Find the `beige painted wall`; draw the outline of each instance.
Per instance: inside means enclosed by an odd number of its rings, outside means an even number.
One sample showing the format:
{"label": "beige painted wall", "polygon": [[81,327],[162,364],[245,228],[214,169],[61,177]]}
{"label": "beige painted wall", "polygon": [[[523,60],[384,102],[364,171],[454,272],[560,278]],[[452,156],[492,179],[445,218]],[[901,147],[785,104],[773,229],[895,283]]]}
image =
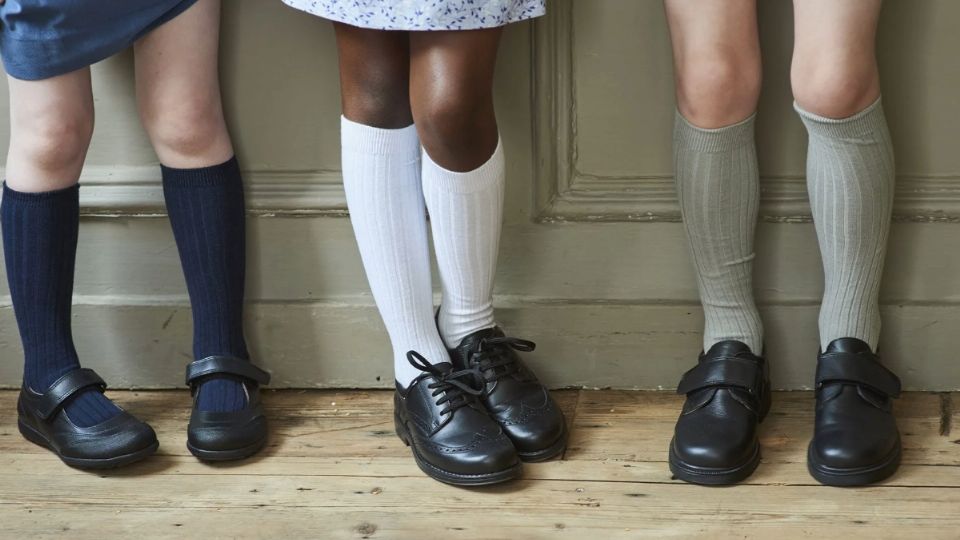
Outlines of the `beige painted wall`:
{"label": "beige painted wall", "polygon": [[[530,361],[553,386],[672,387],[697,354],[702,317],[672,188],[670,146],[673,104],[669,45],[660,0],[552,0],[548,18],[512,27],[505,35],[497,77],[497,106],[508,151],[508,195],[497,291],[501,321],[515,333],[540,343]],[[278,0],[225,1],[223,75],[228,114],[247,178],[251,211],[248,327],[257,361],[274,371],[276,386],[387,386],[391,378],[388,344],[370,297],[348,222],[339,178],[338,97],[333,36],[328,24],[284,7]],[[898,153],[899,186],[890,260],[883,288],[885,329],[882,352],[911,388],[952,389],[960,388],[960,331],[960,156],[957,120],[960,116],[959,3],[952,0],[886,0],[880,47],[886,108]],[[95,67],[98,129],[83,180],[84,209],[74,315],[78,346],[86,364],[103,372],[117,386],[177,386],[190,350],[189,312],[172,237],[162,209],[156,160],[137,122],[132,94],[132,56],[127,53]],[[805,135],[791,110],[788,79],[792,21],[789,0],[761,0],[766,82],[758,130],[764,186],[763,222],[758,233],[757,292],[764,314],[775,383],[784,389],[810,386],[816,350],[816,312],[822,285],[818,253],[803,184]],[[18,339],[8,295],[0,284],[0,385],[17,385],[20,368]],[[6,148],[6,130],[0,130],[0,148]]]}

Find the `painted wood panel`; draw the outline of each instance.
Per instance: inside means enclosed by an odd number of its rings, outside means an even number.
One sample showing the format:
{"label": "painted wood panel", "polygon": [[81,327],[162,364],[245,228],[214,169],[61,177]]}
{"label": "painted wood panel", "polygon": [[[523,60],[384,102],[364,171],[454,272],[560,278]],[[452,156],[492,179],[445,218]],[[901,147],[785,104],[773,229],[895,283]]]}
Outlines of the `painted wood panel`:
{"label": "painted wood panel", "polygon": [[[495,84],[498,113],[507,150],[508,186],[496,302],[507,329],[541,344],[531,361],[552,386],[671,388],[698,352],[701,315],[670,175],[670,133],[673,111],[670,53],[660,0],[552,0],[549,17],[506,30]],[[345,210],[339,168],[339,100],[333,34],[328,24],[283,6],[279,0],[225,2],[222,73],[227,111],[246,174],[250,206],[249,331],[258,359],[275,373],[278,386],[389,386],[390,374],[388,344],[372,304]],[[960,290],[960,152],[956,151],[960,110],[960,36],[954,30],[960,6],[951,0],[887,0],[882,21],[880,53],[887,110],[898,151],[899,190],[890,256],[882,293],[885,317],[884,354],[912,389],[960,389],[957,361]],[[132,78],[133,55],[128,52],[94,67],[98,125],[83,181],[84,214],[77,277],[75,322],[82,358],[120,386],[179,386],[190,334],[186,294],[169,226],[163,214],[157,161],[137,121]],[[818,251],[803,184],[804,134],[791,109],[788,77],[791,36],[790,0],[760,1],[766,79],[758,131],[764,182],[764,223],[759,227],[756,289],[768,327],[768,345],[778,387],[801,388],[810,385],[816,342],[816,311],[822,285]],[[18,385],[20,356],[12,311],[0,268],[0,385]],[[7,129],[0,129],[0,159],[6,151]],[[8,125],[8,110],[0,107],[0,125]]]}

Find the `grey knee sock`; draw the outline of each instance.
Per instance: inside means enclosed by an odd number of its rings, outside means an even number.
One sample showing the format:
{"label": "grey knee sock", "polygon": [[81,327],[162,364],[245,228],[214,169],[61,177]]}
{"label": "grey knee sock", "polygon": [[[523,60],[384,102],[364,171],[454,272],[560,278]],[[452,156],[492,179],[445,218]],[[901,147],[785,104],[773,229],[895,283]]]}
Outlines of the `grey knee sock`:
{"label": "grey knee sock", "polygon": [[692,125],[678,113],[676,117],[674,135],[674,159],[676,183],[683,218],[697,275],[700,294],[705,316],[704,351],[719,341],[736,340],[747,344],[755,354],[762,354],[762,323],[754,301],[752,278],[754,233],[758,214],[759,180],[754,135],[754,116],[737,124],[717,129],[702,129]]}
{"label": "grey knee sock", "polygon": [[818,116],[795,106],[808,131],[809,139],[807,166],[808,189],[824,267],[825,289],[819,320],[820,341],[823,351],[833,339],[845,337],[859,338],[876,350],[880,329],[878,296],[890,224],[895,176],[893,150],[880,99],[853,117],[842,119],[831,119]]}

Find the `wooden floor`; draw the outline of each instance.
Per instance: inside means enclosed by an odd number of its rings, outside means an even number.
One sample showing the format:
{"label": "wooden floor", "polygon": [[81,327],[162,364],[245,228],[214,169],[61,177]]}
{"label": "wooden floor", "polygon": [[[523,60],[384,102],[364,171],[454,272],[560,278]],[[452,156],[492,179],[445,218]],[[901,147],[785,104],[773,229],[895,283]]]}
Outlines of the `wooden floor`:
{"label": "wooden floor", "polygon": [[155,426],[161,441],[160,454],[138,465],[103,475],[70,470],[48,453],[22,440],[15,426],[15,392],[2,391],[0,399],[0,491],[0,538],[341,538],[494,539],[559,538],[603,540],[622,538],[960,538],[960,425],[952,434],[952,403],[960,403],[960,394],[907,394],[897,404],[905,450],[902,470],[885,485],[855,490],[819,487],[805,472],[804,455],[811,428],[811,394],[785,393],[775,395],[773,412],[763,427],[763,464],[746,484],[730,488],[702,488],[672,480],[664,459],[681,399],[668,393],[605,391],[558,391],[572,430],[570,445],[562,460],[526,466],[524,480],[504,486],[468,490],[445,486],[422,475],[393,431],[391,394],[384,392],[344,391],[284,391],[266,394],[273,428],[271,444],[261,456],[241,464],[214,466],[198,463],[183,447],[190,397],[184,392],[113,392],[118,402]]}

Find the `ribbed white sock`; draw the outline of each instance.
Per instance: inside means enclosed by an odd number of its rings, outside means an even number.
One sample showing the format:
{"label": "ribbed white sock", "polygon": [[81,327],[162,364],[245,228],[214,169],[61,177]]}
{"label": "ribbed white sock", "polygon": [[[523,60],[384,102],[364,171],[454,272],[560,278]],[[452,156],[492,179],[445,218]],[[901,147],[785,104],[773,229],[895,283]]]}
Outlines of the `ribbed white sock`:
{"label": "ribbed white sock", "polygon": [[438,316],[440,331],[446,345],[452,349],[467,335],[495,325],[492,300],[501,228],[503,208],[505,167],[502,146],[500,142],[488,161],[477,169],[464,173],[453,172],[438,166],[424,151],[422,177],[424,194],[429,214],[442,288],[443,298]]}
{"label": "ribbed white sock", "polygon": [[414,126],[393,130],[370,127],[341,118],[342,164],[345,192],[355,234],[369,283],[393,347],[396,379],[404,387],[422,373],[407,363],[406,352],[414,349],[433,363],[449,362],[449,357],[434,322],[429,246],[420,171],[420,145]]}
{"label": "ribbed white sock", "polygon": [[824,267],[825,289],[819,320],[821,346],[824,351],[830,342],[838,338],[851,337],[863,340],[875,351],[878,344],[881,325],[878,298],[890,225],[895,177],[893,150],[880,99],[858,114],[844,119],[824,118],[795,106],[809,133],[807,168],[808,189]]}
{"label": "ribbed white sock", "polygon": [[700,295],[705,317],[704,350],[721,341],[734,340],[744,343],[757,355],[762,355],[763,335],[762,323],[754,300],[752,274],[754,255],[754,239],[760,191],[754,135],[754,116],[736,124],[716,129],[704,129],[693,126],[677,112],[674,133],[674,155],[676,184],[684,223],[698,280]]}

